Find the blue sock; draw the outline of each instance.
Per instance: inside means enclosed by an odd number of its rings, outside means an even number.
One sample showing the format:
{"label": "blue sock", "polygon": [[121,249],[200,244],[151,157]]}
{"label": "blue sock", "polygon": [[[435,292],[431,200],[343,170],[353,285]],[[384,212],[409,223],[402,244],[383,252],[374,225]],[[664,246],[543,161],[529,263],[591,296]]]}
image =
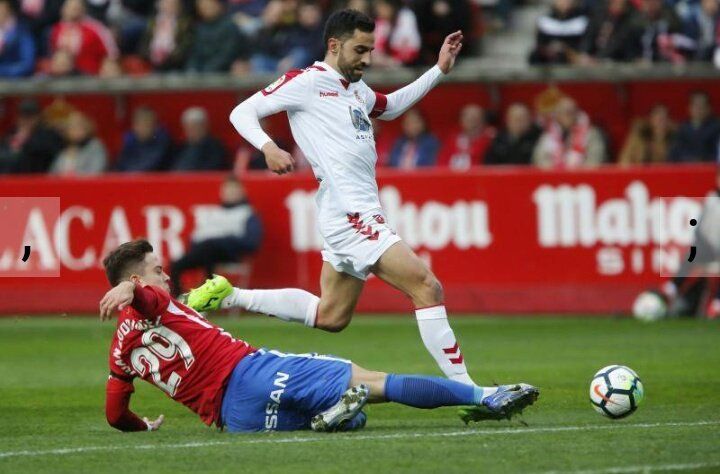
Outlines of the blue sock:
{"label": "blue sock", "polygon": [[482,399],[483,389],[477,386],[469,385],[443,378],[430,376],[388,374],[385,386],[385,398],[390,401],[418,408],[435,408],[443,406],[470,405],[479,405]]}

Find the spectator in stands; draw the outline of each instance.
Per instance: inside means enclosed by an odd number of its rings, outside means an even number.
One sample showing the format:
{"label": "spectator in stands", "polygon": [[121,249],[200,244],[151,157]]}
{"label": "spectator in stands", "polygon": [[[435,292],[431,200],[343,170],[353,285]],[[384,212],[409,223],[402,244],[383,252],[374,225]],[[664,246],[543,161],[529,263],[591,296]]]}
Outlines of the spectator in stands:
{"label": "spectator in stands", "polygon": [[24,22],[18,19],[16,8],[12,0],[0,0],[0,77],[15,78],[31,75],[34,71],[36,54],[34,38]]}
{"label": "spectator in stands", "polygon": [[373,65],[381,67],[393,67],[412,64],[418,59],[421,45],[421,39],[416,17],[412,10],[402,4],[400,0],[377,0],[374,4],[375,10],[375,49],[373,53]]}
{"label": "spectator in stands", "polygon": [[583,64],[591,64],[596,60],[631,61],[636,59],[641,55],[640,32],[638,27],[637,12],[628,0],[609,0],[596,11],[591,19],[587,32],[581,44],[581,49],[584,54],[578,57],[578,63]]}
{"label": "spectator in stands", "polygon": [[[270,0],[262,16],[263,26],[258,35],[255,47],[255,51],[250,60],[252,71],[258,73],[266,73],[285,72],[290,69],[305,67],[321,57],[322,39],[322,14],[318,5],[306,1],[298,9],[295,1],[277,0]],[[299,23],[301,11],[303,24]]]}
{"label": "spectator in stands", "polygon": [[190,247],[185,255],[171,264],[171,278],[172,288],[177,294],[182,293],[181,276],[185,271],[195,268],[203,268],[208,278],[212,277],[216,265],[220,263],[233,263],[248,255],[255,253],[261,244],[262,236],[262,224],[260,218],[248,201],[243,186],[232,174],[220,186],[220,206],[204,206],[202,212],[196,213],[196,224],[191,239]]}
{"label": "spectator in stands", "polygon": [[680,50],[684,43],[681,39],[682,25],[680,20],[673,9],[664,5],[662,0],[642,0],[640,12],[638,19],[641,37],[641,43],[642,49],[641,58],[648,63],[662,61],[667,61],[675,63],[684,63],[684,57]]}
{"label": "spectator in stands", "polygon": [[172,170],[179,171],[203,171],[228,169],[227,155],[224,147],[220,141],[210,135],[208,119],[206,111],[200,107],[191,107],[184,111],[181,119],[186,140],[176,157]]}
{"label": "spectator in stands", "polygon": [[514,103],[507,109],[505,117],[505,128],[494,139],[486,155],[484,163],[488,165],[528,165],[532,163],[533,152],[541,134],[540,128],[534,124],[530,110],[524,103]]}
{"label": "spectator in stands", "polygon": [[702,61],[712,61],[720,49],[720,0],[702,0],[699,6],[690,10],[686,22],[685,32],[688,37],[695,41],[695,48],[691,59]]}
{"label": "spectator in stands", "polygon": [[0,142],[0,173],[43,173],[47,172],[51,164],[64,145],[63,140],[60,135],[56,132],[43,121],[40,105],[35,99],[24,99],[19,105],[16,125]]}
{"label": "spectator in stands", "polygon": [[653,107],[648,117],[635,121],[622,149],[618,162],[625,166],[634,165],[663,163],[668,160],[669,150],[674,138],[675,127],[670,119],[667,107],[659,104]]}
{"label": "spectator in stands", "polygon": [[59,175],[83,175],[98,174],[104,171],[107,167],[108,162],[106,149],[102,142],[95,135],[94,125],[87,116],[79,112],[74,112],[68,117],[65,129],[65,138],[67,145],[56,158],[51,167],[50,172]]}
{"label": "spectator in stands", "polygon": [[45,56],[47,52],[51,28],[60,20],[60,14],[64,0],[21,0],[16,2],[19,7],[20,14],[29,27],[33,35],[39,56]]}
{"label": "spectator in stands", "polygon": [[567,97],[560,100],[556,106],[553,119],[540,139],[534,151],[533,158],[534,164],[542,168],[567,169],[598,166],[606,160],[605,144],[602,135],[591,123],[588,115],[580,110],[573,99]]}
{"label": "spectator in stands", "polygon": [[430,167],[435,165],[440,144],[438,139],[434,135],[428,131],[425,119],[418,108],[413,108],[405,113],[402,120],[402,135],[395,141],[390,154],[389,166],[395,168],[408,170],[423,167]]}
{"label": "spectator in stands", "polygon": [[136,51],[150,18],[156,9],[156,2],[145,0],[93,0],[88,2],[89,14],[105,24],[109,25],[118,38],[120,49],[123,54],[128,54]]}
{"label": "spectator in stands", "polygon": [[172,145],[170,137],[166,131],[159,126],[155,112],[148,107],[137,107],[133,115],[131,130],[125,134],[121,151],[115,167],[116,171],[135,172],[158,171],[168,168]]}
{"label": "spectator in stands", "polygon": [[551,11],[547,14],[540,17],[537,22],[536,46],[530,57],[530,64],[562,64],[573,63],[580,48],[580,44],[588,28],[589,18],[585,9],[578,6],[576,0],[554,0]]}
{"label": "spectator in stands", "polygon": [[185,68],[191,72],[227,72],[241,51],[244,42],[238,29],[231,19],[225,12],[223,3],[219,0],[197,0],[196,7],[200,19],[195,28],[193,46]]}
{"label": "spectator in stands", "polygon": [[231,16],[233,20],[240,30],[245,36],[250,38],[255,37],[261,28],[263,23],[261,18],[268,2],[267,0],[227,0],[228,12]]}
{"label": "spectator in stands", "polygon": [[192,19],[184,12],[182,2],[178,0],[158,0],[157,5],[157,12],[148,23],[145,33],[140,43],[140,55],[151,64],[153,69],[158,71],[183,70],[190,49],[193,43],[192,28]]}
{"label": "spectator in stands", "polygon": [[451,168],[456,171],[464,171],[473,166],[478,166],[483,163],[487,150],[496,135],[495,128],[487,125],[484,111],[478,104],[470,104],[463,107],[460,113],[459,130],[455,131],[443,142],[441,151],[438,160],[438,165]]}
{"label": "spectator in stands", "polygon": [[50,60],[49,67],[47,73],[51,76],[56,77],[75,76],[81,74],[76,70],[74,57],[70,51],[64,49],[60,49],[53,54]]}
{"label": "spectator in stands", "polygon": [[424,64],[432,64],[436,62],[438,52],[446,36],[458,30],[462,30],[465,37],[463,47],[460,54],[465,55],[474,51],[474,44],[478,38],[474,26],[474,13],[469,0],[416,0],[410,3],[417,16],[418,27],[421,35],[421,41],[420,62]]}
{"label": "spectator in stands", "polygon": [[71,55],[74,63],[74,68],[82,74],[97,75],[103,63],[106,58],[117,59],[119,54],[116,44],[108,28],[98,21],[89,17],[86,13],[84,0],[66,0],[62,8],[62,20],[52,28],[50,42],[52,55],[62,51]]}
{"label": "spectator in stands", "polygon": [[680,126],[670,153],[670,161],[677,162],[716,161],[718,154],[718,140],[720,136],[720,121],[714,116],[708,93],[697,91],[690,95],[689,112],[689,120]]}

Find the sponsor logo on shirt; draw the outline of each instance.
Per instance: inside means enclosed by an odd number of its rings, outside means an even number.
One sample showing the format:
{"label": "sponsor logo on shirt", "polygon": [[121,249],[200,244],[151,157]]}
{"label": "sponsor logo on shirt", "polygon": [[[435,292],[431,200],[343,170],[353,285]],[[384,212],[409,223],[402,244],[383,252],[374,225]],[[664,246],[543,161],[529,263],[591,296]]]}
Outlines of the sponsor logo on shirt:
{"label": "sponsor logo on shirt", "polygon": [[371,124],[369,120],[363,111],[355,107],[349,106],[349,111],[353,125],[359,132],[367,132],[371,130]]}
{"label": "sponsor logo on shirt", "polygon": [[364,105],[365,103],[365,101],[356,89],[354,92],[354,93],[356,100],[360,103]]}
{"label": "sponsor logo on shirt", "polygon": [[336,91],[327,91],[329,92],[324,91],[320,91],[320,97],[338,97],[339,95],[340,94]]}
{"label": "sponsor logo on shirt", "polygon": [[286,388],[290,375],[282,372],[277,372],[273,385],[276,388],[270,392],[270,402],[267,403],[265,413],[265,426],[266,430],[271,431],[277,428],[278,424],[278,412],[281,402],[281,398]]}

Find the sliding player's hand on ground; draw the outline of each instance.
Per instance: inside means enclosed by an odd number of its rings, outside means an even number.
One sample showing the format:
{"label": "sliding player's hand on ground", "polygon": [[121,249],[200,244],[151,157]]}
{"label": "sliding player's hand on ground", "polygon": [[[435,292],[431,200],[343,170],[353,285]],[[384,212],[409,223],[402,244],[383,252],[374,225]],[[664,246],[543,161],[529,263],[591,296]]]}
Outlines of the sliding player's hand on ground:
{"label": "sliding player's hand on ground", "polygon": [[156,420],[152,421],[150,420],[146,417],[143,418],[143,421],[147,424],[148,428],[148,431],[158,431],[161,426],[164,420],[164,415],[161,414]]}
{"label": "sliding player's hand on ground", "polygon": [[295,162],[291,154],[281,149],[274,142],[269,142],[262,147],[262,151],[264,154],[269,169],[275,173],[280,175],[288,173],[293,171]]}
{"label": "sliding player's hand on ground", "polygon": [[438,65],[444,74],[448,74],[453,67],[456,59],[462,47],[463,33],[459,30],[453,33],[452,33],[446,37],[440,51],[438,61]]}
{"label": "sliding player's hand on ground", "polygon": [[134,283],[125,280],[107,292],[100,302],[100,319],[103,321],[111,319],[115,310],[121,310],[132,303],[134,296]]}

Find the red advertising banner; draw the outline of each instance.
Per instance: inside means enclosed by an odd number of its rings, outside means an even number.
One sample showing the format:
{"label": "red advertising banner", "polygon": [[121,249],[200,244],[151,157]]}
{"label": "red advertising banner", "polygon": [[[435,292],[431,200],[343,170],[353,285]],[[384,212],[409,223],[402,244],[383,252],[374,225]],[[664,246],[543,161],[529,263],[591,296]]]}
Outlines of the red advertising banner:
{"label": "red advertising banner", "polygon": [[[461,174],[447,171],[426,171],[409,174],[382,170],[379,174],[380,195],[389,225],[430,264],[444,286],[448,307],[454,312],[626,313],[634,296],[643,289],[658,286],[685,258],[694,232],[688,221],[699,216],[703,197],[714,191],[716,167],[707,165],[623,169],[617,168],[571,172],[547,172],[523,168],[482,169]],[[9,197],[44,197],[60,199],[60,215],[26,212],[36,218],[4,219],[1,232],[23,235],[23,242],[0,248],[0,314],[94,312],[108,285],[100,264],[105,254],[121,242],[142,236],[149,239],[166,263],[182,255],[196,222],[209,205],[218,204],[218,190],[224,174],[157,175],[112,175],[89,179],[29,178],[0,179],[0,208]],[[264,222],[264,239],[260,253],[252,260],[251,288],[301,287],[318,293],[322,241],[316,231],[314,193],[317,184],[309,174],[285,177],[257,174],[244,179],[249,197]],[[360,311],[411,311],[408,299],[376,279],[369,279],[359,305]],[[20,245],[31,245],[32,255],[45,272],[59,271],[59,277],[19,277],[24,267]]]}

